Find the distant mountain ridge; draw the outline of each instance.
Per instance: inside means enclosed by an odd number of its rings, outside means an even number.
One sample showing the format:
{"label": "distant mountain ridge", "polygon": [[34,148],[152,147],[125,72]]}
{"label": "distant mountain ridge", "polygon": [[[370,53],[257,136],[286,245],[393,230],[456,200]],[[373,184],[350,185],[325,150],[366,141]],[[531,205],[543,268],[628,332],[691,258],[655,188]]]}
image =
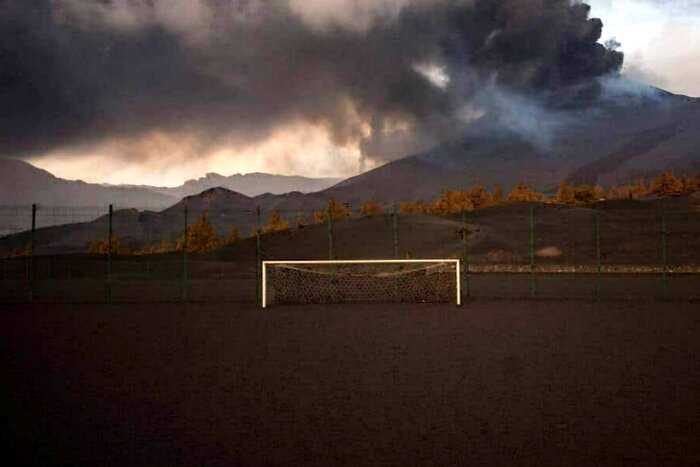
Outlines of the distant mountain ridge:
{"label": "distant mountain ridge", "polygon": [[208,173],[203,177],[187,180],[183,185],[175,187],[163,187],[143,185],[135,185],[134,187],[147,189],[154,192],[174,197],[178,199],[197,194],[212,188],[220,187],[252,197],[268,193],[275,194],[282,194],[292,192],[310,193],[323,190],[336,184],[342,180],[338,178],[313,178],[298,176],[273,175],[265,173],[256,172],[245,174],[237,174],[226,176],[216,173]]}
{"label": "distant mountain ridge", "polygon": [[41,169],[21,160],[0,158],[0,205],[30,205],[35,203],[48,206],[87,207],[103,206],[111,204],[121,207],[133,207],[159,210],[171,206],[183,198],[214,188],[220,187],[252,197],[267,193],[280,194],[291,192],[307,193],[322,190],[336,184],[340,179],[276,175],[263,173],[239,174],[225,176],[215,173],[208,173],[203,177],[186,181],[183,185],[175,187],[159,187],[143,185],[118,185],[89,183],[79,180],[68,180],[57,177],[45,170]]}
{"label": "distant mountain ridge", "polygon": [[136,206],[144,208],[163,208],[178,200],[168,195],[137,187],[109,186],[85,182],[80,180],[68,180],[57,177],[45,170],[36,167],[22,160],[0,158],[0,206],[17,205],[23,206],[35,204],[50,206],[88,207],[103,206],[113,204],[120,206]]}
{"label": "distant mountain ridge", "polygon": [[[21,160],[0,158],[0,236],[27,230],[31,224],[31,204],[38,204],[37,226],[42,227],[71,223],[89,222],[106,212],[108,205],[113,204],[117,210],[128,208],[150,211],[161,211],[178,204],[182,199],[210,190],[220,188],[219,192],[235,192],[239,199],[245,199],[249,205],[255,206],[254,196],[286,198],[285,192],[294,192],[293,197],[305,197],[302,192],[317,191],[335,184],[337,179],[319,179],[291,176],[282,176],[260,173],[242,175],[238,174],[228,177],[213,173],[201,178],[189,181],[178,187],[156,187],[132,185],[115,185],[88,183],[78,180],[65,180]],[[60,213],[54,212],[60,206]]]}

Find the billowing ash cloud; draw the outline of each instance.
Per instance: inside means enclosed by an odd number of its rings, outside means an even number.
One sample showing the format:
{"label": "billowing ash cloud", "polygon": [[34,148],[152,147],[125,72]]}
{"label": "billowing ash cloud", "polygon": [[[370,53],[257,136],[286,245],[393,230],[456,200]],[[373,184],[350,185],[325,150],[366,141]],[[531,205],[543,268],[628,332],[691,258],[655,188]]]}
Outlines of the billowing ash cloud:
{"label": "billowing ash cloud", "polygon": [[165,0],[7,0],[0,2],[0,155],[28,157],[59,149],[88,147],[106,140],[135,138],[152,131],[191,136],[199,142],[198,154],[220,145],[245,146],[263,140],[282,126],[303,121],[324,126],[338,145],[357,144],[370,159],[389,160],[457,133],[474,116],[490,111],[484,89],[496,89],[523,96],[542,96],[620,70],[623,55],[598,43],[603,23],[589,17],[589,6],[568,0]]}

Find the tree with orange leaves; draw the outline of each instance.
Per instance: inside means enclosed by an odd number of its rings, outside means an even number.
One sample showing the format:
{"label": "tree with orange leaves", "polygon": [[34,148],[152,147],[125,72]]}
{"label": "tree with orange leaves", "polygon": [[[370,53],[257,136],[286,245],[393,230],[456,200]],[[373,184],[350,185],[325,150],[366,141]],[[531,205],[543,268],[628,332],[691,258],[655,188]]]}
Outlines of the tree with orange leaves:
{"label": "tree with orange leaves", "polygon": [[630,198],[635,199],[643,198],[649,194],[649,189],[646,182],[643,178],[639,178],[639,179],[629,185],[629,192]]}
{"label": "tree with orange leaves", "polygon": [[596,190],[592,185],[583,185],[575,186],[573,191],[575,203],[586,204],[592,203],[597,200],[596,195]]}
{"label": "tree with orange leaves", "polygon": [[231,245],[239,241],[240,237],[240,235],[239,230],[235,227],[231,227],[227,236],[223,241],[223,245]]}
{"label": "tree with orange leaves", "polygon": [[263,228],[262,233],[269,233],[287,230],[289,227],[289,222],[283,219],[279,213],[279,212],[275,210],[271,213],[267,223]]}
{"label": "tree with orange leaves", "polygon": [[512,189],[507,198],[508,202],[540,202],[544,200],[544,195],[537,192],[528,186],[522,183],[519,183]]}
{"label": "tree with orange leaves", "polygon": [[361,206],[360,211],[361,216],[366,217],[372,217],[377,215],[381,215],[384,211],[382,207],[377,203],[372,201],[368,201]]}
{"label": "tree with orange leaves", "polygon": [[474,209],[474,207],[468,192],[462,191],[457,191],[445,190],[438,199],[435,200],[430,208],[430,213],[438,215],[446,215],[459,213],[465,211],[470,211]]}
{"label": "tree with orange leaves", "polygon": [[338,202],[334,199],[329,200],[327,209],[320,211],[316,211],[314,214],[314,218],[315,222],[320,223],[324,223],[328,221],[329,213],[332,220],[335,221],[341,220],[350,217],[351,212],[349,207],[346,205]]}
{"label": "tree with orange leaves", "polygon": [[194,224],[188,227],[186,234],[178,239],[176,250],[182,250],[185,246],[185,236],[186,235],[186,243],[187,251],[191,253],[204,253],[212,251],[220,247],[222,242],[212,225],[209,223],[207,213],[204,213]]}
{"label": "tree with orange leaves", "polygon": [[558,191],[554,198],[555,202],[563,204],[572,205],[576,203],[574,187],[569,184],[565,181],[562,181],[559,185]]}
{"label": "tree with orange leaves", "polygon": [[402,214],[420,214],[428,212],[431,208],[421,201],[416,202],[404,202],[400,204],[399,209]]}
{"label": "tree with orange leaves", "polygon": [[655,195],[660,197],[677,196],[683,195],[684,189],[683,184],[672,172],[668,171],[656,177],[652,182],[650,192]]}
{"label": "tree with orange leaves", "polygon": [[[88,252],[92,254],[108,254],[110,251],[110,243],[108,238],[96,241],[90,242],[88,246]],[[128,247],[122,245],[121,241],[116,235],[112,235],[111,244],[111,252],[114,256],[118,254],[123,255],[130,254],[131,252]]]}
{"label": "tree with orange leaves", "polygon": [[692,194],[696,192],[700,191],[700,176],[693,177],[687,176],[682,178],[683,190],[684,194]]}
{"label": "tree with orange leaves", "polygon": [[493,197],[486,188],[481,185],[477,185],[469,190],[468,195],[471,203],[472,209],[482,209],[489,206],[493,204]]}

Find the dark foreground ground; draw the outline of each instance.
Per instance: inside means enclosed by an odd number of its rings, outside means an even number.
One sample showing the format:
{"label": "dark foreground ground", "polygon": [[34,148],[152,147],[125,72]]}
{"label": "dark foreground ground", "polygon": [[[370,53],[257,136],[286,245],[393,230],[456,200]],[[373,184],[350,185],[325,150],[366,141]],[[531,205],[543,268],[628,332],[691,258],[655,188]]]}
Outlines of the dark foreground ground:
{"label": "dark foreground ground", "polygon": [[477,302],[464,307],[426,305],[302,307],[274,308],[265,313],[249,305],[0,305],[0,344],[4,381],[0,390],[7,403],[2,435],[9,444],[3,454],[20,465],[152,466],[365,465],[700,465],[700,305],[689,303],[661,303]]}
{"label": "dark foreground ground", "polygon": [[[672,301],[694,301],[700,303],[700,273],[689,274],[679,273],[669,274],[666,279],[659,273],[627,274],[560,273],[556,274],[538,273],[534,275],[527,273],[479,273],[462,276],[462,290],[465,297],[481,299],[530,299],[534,291],[536,298],[565,300],[646,301],[665,299]],[[31,296],[37,303],[104,303],[108,301],[107,285],[104,280],[91,278],[35,281],[32,289],[27,281],[0,280],[0,307],[8,303],[29,303]],[[245,273],[222,278],[190,279],[184,289],[188,302],[209,302],[213,304],[227,302],[228,308],[234,303],[254,303],[256,299],[255,270]],[[153,303],[182,301],[184,284],[178,280],[132,280],[117,278],[111,284],[111,301],[126,303]]]}

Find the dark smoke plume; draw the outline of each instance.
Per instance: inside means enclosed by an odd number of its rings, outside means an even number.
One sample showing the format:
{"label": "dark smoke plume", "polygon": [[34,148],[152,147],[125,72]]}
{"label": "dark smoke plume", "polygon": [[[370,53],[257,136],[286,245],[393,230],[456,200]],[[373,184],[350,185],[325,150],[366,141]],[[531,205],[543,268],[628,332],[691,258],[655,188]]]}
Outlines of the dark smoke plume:
{"label": "dark smoke plume", "polygon": [[[589,6],[568,0],[385,0],[387,8],[374,8],[364,23],[355,27],[337,19],[314,19],[313,1],[301,9],[280,0],[0,0],[0,156],[31,157],[53,150],[86,147],[108,139],[133,138],[152,130],[193,135],[201,142],[203,154],[209,145],[231,144],[244,146],[265,139],[274,129],[302,120],[326,126],[337,144],[359,143],[368,157],[385,160],[405,155],[411,150],[456,134],[469,122],[469,112],[489,112],[488,99],[483,98],[484,89],[497,89],[523,96],[550,96],[569,87],[592,84],[599,77],[620,71],[623,55],[600,44],[602,21],[589,18]],[[427,69],[443,73],[443,83],[429,79]]]}

